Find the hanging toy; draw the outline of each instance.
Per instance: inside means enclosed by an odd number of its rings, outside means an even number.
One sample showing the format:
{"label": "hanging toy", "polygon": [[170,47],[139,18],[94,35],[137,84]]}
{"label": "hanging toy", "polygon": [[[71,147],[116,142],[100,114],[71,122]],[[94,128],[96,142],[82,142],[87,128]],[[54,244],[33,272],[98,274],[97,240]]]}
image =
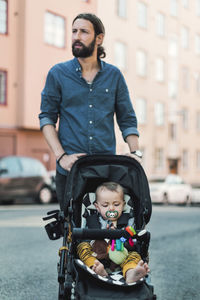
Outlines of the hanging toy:
{"label": "hanging toy", "polygon": [[[111,248],[110,248],[108,253],[109,255],[110,260],[114,262],[114,263],[119,265],[125,260],[128,255],[128,251],[124,246],[122,242],[118,239],[115,244],[115,240],[112,240],[111,244]],[[121,250],[118,250],[119,249]]]}

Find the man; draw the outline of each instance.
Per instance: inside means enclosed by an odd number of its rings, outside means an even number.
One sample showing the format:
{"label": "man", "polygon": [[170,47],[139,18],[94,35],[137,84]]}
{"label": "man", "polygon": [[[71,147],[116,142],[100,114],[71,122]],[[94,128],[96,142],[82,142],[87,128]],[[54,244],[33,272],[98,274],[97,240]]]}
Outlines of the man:
{"label": "man", "polygon": [[[120,71],[115,67],[99,59],[105,57],[105,52],[102,46],[105,32],[104,26],[99,18],[92,14],[80,14],[73,20],[72,27],[72,51],[75,58],[66,62],[57,64],[49,71],[44,89],[42,93],[41,112],[39,116],[40,120],[40,126],[47,141],[57,160],[56,188],[58,200],[62,210],[63,208],[64,189],[68,172],[76,160],[80,157],[87,154],[115,154],[116,143],[115,139],[113,115],[116,113],[117,121],[124,139],[128,144],[131,153],[139,149],[138,142],[137,120],[130,100],[128,90],[124,79]],[[59,116],[59,123],[58,136],[55,126]]]}

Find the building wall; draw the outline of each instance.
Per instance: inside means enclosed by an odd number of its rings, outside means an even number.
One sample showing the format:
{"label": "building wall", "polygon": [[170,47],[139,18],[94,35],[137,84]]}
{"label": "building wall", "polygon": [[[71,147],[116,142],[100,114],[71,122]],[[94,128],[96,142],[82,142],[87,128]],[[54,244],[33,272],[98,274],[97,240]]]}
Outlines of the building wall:
{"label": "building wall", "polygon": [[[122,2],[127,4],[127,16],[123,18],[118,16],[117,10],[119,1],[115,0],[91,0],[87,1],[79,0],[74,1],[66,0],[44,0],[39,2],[30,0],[8,0],[8,35],[0,34],[0,70],[6,70],[8,74],[7,87],[7,105],[0,105],[0,156],[8,154],[26,154],[38,157],[46,164],[49,169],[55,168],[54,158],[45,141],[39,129],[38,115],[40,110],[40,95],[43,88],[48,70],[56,63],[72,58],[71,49],[71,24],[74,17],[81,12],[92,12],[97,13],[104,23],[106,30],[104,45],[107,53],[106,61],[115,64],[115,42],[123,42],[126,46],[126,67],[122,71],[126,79],[132,101],[137,114],[137,98],[145,98],[147,107],[147,117],[144,123],[139,123],[140,139],[140,148],[144,150],[144,156],[143,165],[149,177],[164,175],[170,172],[178,172],[187,182],[200,182],[200,168],[198,169],[196,163],[196,152],[200,150],[200,133],[196,129],[196,114],[200,109],[200,95],[196,90],[195,78],[200,72],[200,55],[195,54],[195,35],[200,33],[200,17],[197,17],[195,10],[195,1],[189,1],[189,8],[184,8],[182,2],[178,0],[178,16],[173,18],[170,14],[170,1],[127,0]],[[49,11],[65,18],[66,34],[66,43],[64,49],[50,46],[44,42],[44,17],[45,11]],[[168,86],[170,78],[175,76],[170,68],[175,63],[178,67],[178,95],[176,99],[171,99],[168,94]],[[136,54],[138,50],[143,50],[147,56],[147,76],[138,76]],[[155,61],[157,57],[162,57],[165,64],[165,77],[163,82],[156,82],[155,77]],[[147,11],[147,28],[143,29],[138,26],[138,3],[146,3]],[[165,35],[162,39],[156,35],[156,15],[160,11],[165,17]],[[164,125],[158,126],[155,122],[155,105],[158,101],[164,103]],[[169,53],[169,44],[172,34],[176,34],[178,41],[178,57],[171,57]],[[117,154],[126,153],[129,149],[124,142],[116,124],[117,138]],[[181,32],[183,25],[189,29],[189,48],[184,50],[181,46]],[[189,87],[187,88],[183,85],[182,74],[182,67],[187,67],[189,71]],[[163,149],[163,166],[157,166],[157,149]],[[188,128],[183,127],[183,109],[188,110]],[[172,123],[176,125],[177,134],[175,139],[170,138],[170,127]],[[188,167],[183,167],[183,151],[188,150]]]}
{"label": "building wall", "polygon": [[[166,0],[162,1],[134,0],[123,1],[127,6],[126,10],[127,14],[125,18],[119,17],[117,11],[119,1],[112,0],[108,1],[104,0],[98,1],[98,13],[101,17],[105,25],[106,29],[105,45],[107,50],[107,59],[112,63],[116,63],[114,55],[115,48],[115,44],[118,40],[126,45],[127,57],[127,61],[126,68],[122,70],[128,85],[133,104],[137,113],[136,98],[145,98],[147,106],[147,118],[144,124],[139,123],[140,139],[140,146],[144,151],[144,156],[143,165],[149,177],[165,175],[170,172],[179,173],[187,181],[194,183],[199,182],[200,170],[197,166],[196,161],[196,153],[199,149],[200,141],[200,133],[196,128],[196,113],[200,108],[200,95],[195,89],[195,84],[194,74],[200,73],[200,55],[195,54],[195,34],[199,34],[200,22],[200,18],[196,14],[195,1],[189,1],[189,8],[183,7],[182,1],[177,1],[178,7],[178,14],[176,18],[170,15],[170,1]],[[137,50],[144,50],[147,56],[147,75],[143,77],[137,75],[137,63],[136,54]],[[175,76],[171,70],[171,66],[177,64],[178,74],[177,82],[178,84],[178,94],[176,99],[170,98],[168,94],[168,86],[170,78]],[[165,66],[164,82],[157,82],[155,78],[155,61],[157,57],[163,58]],[[147,11],[147,28],[144,29],[138,26],[138,3],[146,3]],[[158,12],[162,13],[165,17],[165,36],[161,38],[156,33],[156,16]],[[164,124],[159,126],[155,124],[155,105],[158,101],[164,104]],[[172,34],[177,34],[178,44],[178,53],[177,57],[172,57],[169,53],[169,42]],[[189,49],[183,49],[181,45],[181,32],[183,25],[189,29]],[[182,67],[188,67],[189,71],[189,86],[188,90],[183,86],[182,73]],[[163,165],[158,168],[156,161],[156,153],[157,149],[163,149]],[[182,112],[185,108],[189,112],[188,129],[183,128],[183,117]],[[118,152],[126,152],[128,148],[123,145],[120,133],[118,133]],[[173,141],[170,135],[170,124],[175,124],[177,132],[176,138]],[[183,151],[188,150],[188,167],[183,167]],[[110,14],[104,14],[105,5]]]}
{"label": "building wall", "polygon": [[[88,1],[79,0],[73,1],[67,0],[61,0],[57,1],[51,0],[42,0],[38,6],[38,1],[26,0],[8,0],[8,34],[0,34],[0,47],[1,51],[0,62],[0,70],[7,70],[7,101],[6,105],[0,105],[0,156],[13,154],[16,155],[26,155],[38,158],[50,169],[55,169],[55,159],[46,143],[42,134],[39,129],[39,124],[38,115],[40,111],[41,92],[44,86],[48,70],[55,64],[68,59],[72,58],[71,49],[71,25],[75,16],[83,11],[92,12],[96,12],[96,1],[92,0]],[[44,42],[44,15],[47,10],[65,18],[66,36],[65,48],[59,48],[49,45]]]}

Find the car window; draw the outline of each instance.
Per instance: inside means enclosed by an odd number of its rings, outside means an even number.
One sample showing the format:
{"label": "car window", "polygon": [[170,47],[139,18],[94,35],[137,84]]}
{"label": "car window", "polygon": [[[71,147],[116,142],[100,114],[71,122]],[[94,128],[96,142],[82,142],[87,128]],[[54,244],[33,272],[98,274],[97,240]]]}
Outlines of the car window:
{"label": "car window", "polygon": [[39,161],[38,160],[26,157],[22,157],[21,159],[20,157],[20,162],[22,166],[23,172],[24,175],[35,176],[42,176],[47,174],[47,172],[45,166]]}
{"label": "car window", "polygon": [[20,174],[21,172],[20,164],[19,163],[19,159],[16,157],[5,157],[0,160],[0,170],[4,169],[8,171],[7,172],[2,174],[1,177],[15,177],[15,176]]}
{"label": "car window", "polygon": [[166,183],[171,184],[179,184],[183,183],[182,178],[177,175],[176,175],[170,174],[172,175],[168,175],[166,178]]}

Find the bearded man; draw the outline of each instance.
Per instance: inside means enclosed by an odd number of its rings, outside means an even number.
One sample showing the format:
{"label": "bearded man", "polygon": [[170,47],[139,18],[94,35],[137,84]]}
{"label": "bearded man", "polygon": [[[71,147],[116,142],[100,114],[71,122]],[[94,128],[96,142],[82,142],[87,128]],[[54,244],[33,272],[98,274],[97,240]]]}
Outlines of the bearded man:
{"label": "bearded man", "polygon": [[[138,140],[137,119],[130,99],[128,89],[124,77],[118,68],[101,60],[106,56],[104,48],[102,46],[105,33],[105,29],[103,23],[96,15],[88,13],[80,14],[73,20],[72,27],[72,51],[74,58],[71,60],[57,64],[50,69],[47,77],[45,86],[42,92],[41,109],[39,116],[41,129],[47,142],[54,154],[57,162],[56,173],[56,191],[61,210],[64,208],[64,197],[67,175],[75,161],[84,155],[91,154],[116,154],[116,143],[114,127],[114,114],[116,114],[116,118],[124,140],[128,144],[130,151],[129,155],[135,157],[139,150]],[[57,132],[55,127],[59,118],[59,127]]]}

